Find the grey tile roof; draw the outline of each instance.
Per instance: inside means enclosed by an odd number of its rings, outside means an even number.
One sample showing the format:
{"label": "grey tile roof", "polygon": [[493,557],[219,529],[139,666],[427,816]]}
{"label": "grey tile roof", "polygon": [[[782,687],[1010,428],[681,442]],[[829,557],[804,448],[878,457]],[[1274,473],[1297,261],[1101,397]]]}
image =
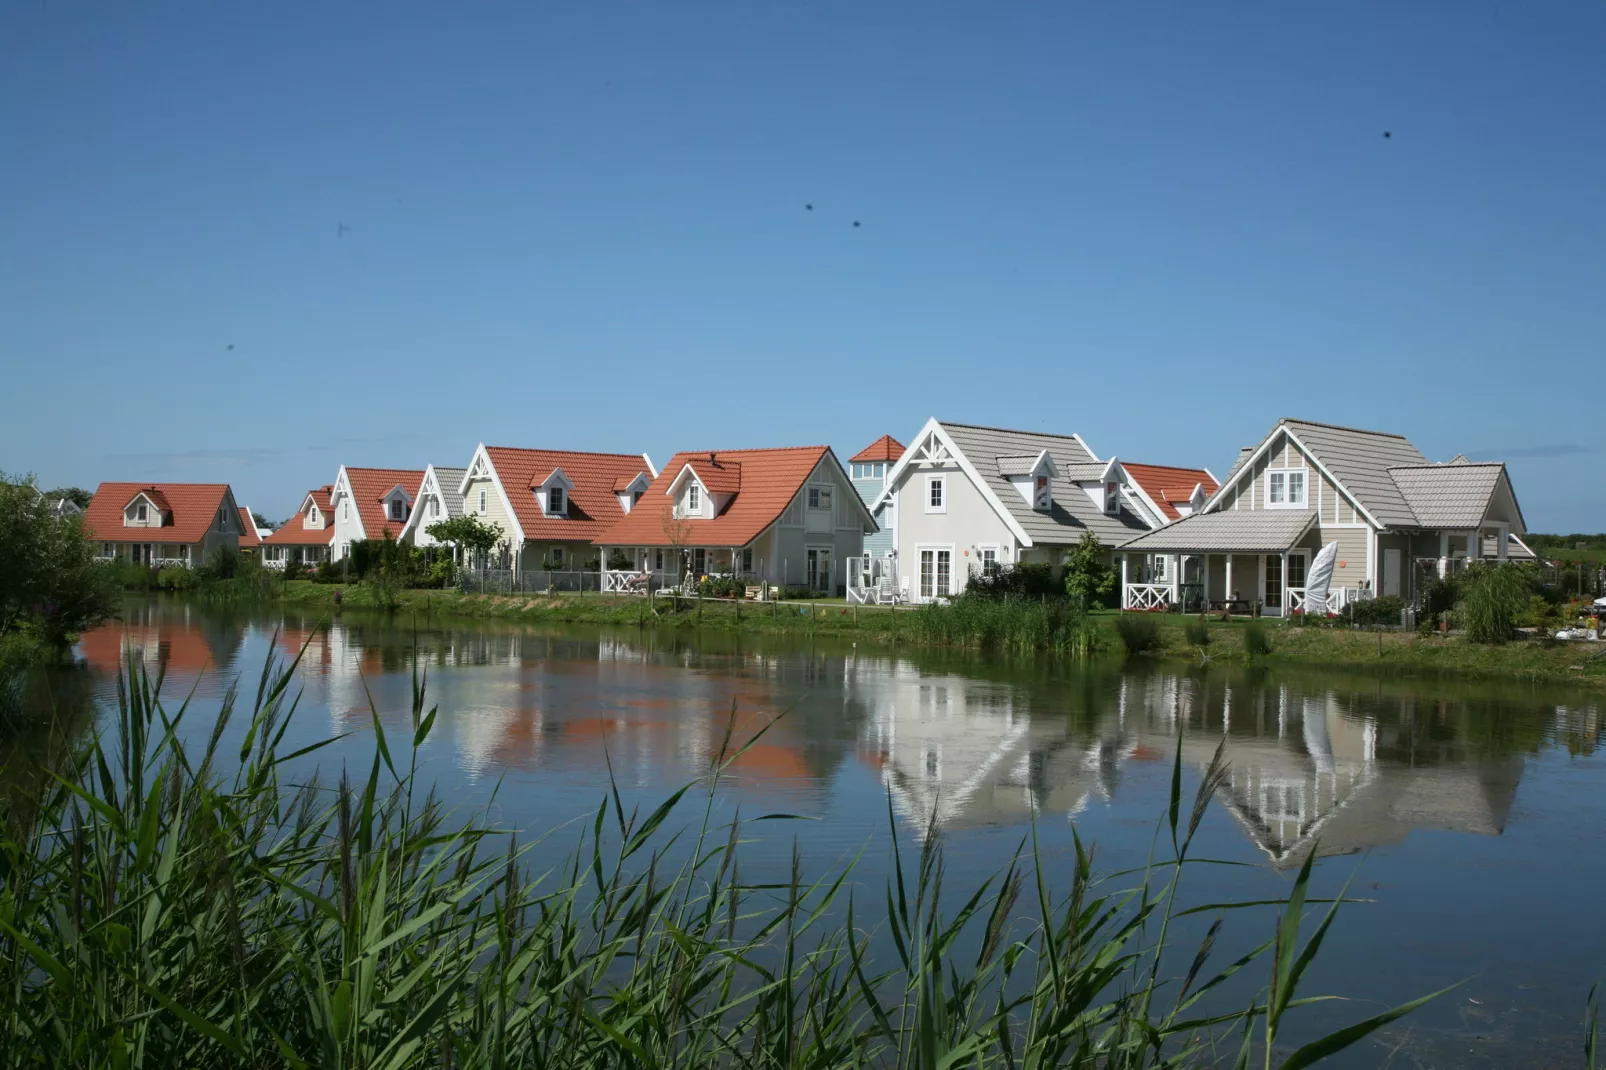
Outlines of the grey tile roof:
{"label": "grey tile roof", "polygon": [[[1084,531],[1091,531],[1107,546],[1118,546],[1148,529],[1146,524],[1124,506],[1118,516],[1105,515],[1067,473],[1097,464],[1097,459],[1074,437],[938,422],[1034,544],[1071,544],[1080,540]],[[1034,511],[999,469],[999,458],[1033,457],[1048,449],[1061,475],[1052,481],[1053,507],[1047,514]]]}
{"label": "grey tile roof", "polygon": [[1389,470],[1394,467],[1424,465],[1427,459],[1403,436],[1290,419],[1280,421],[1300,439],[1322,465],[1385,527],[1422,527]]}
{"label": "grey tile roof", "polygon": [[1278,553],[1296,544],[1315,522],[1316,517],[1313,511],[1287,509],[1222,510],[1221,511],[1190,515],[1131,541],[1123,548],[1132,551],[1165,553],[1226,552],[1261,553]]}
{"label": "grey tile roof", "polygon": [[1061,468],[1060,475],[1067,480],[1077,482],[1097,482],[1102,478],[1104,471],[1107,466],[1107,462],[1091,462],[1067,465]]}
{"label": "grey tile roof", "polygon": [[1497,463],[1476,464],[1463,462],[1443,465],[1421,465],[1389,468],[1390,475],[1404,496],[1420,526],[1430,528],[1471,527],[1480,523],[1487,514],[1493,495],[1504,473],[1504,465]]}
{"label": "grey tile roof", "polygon": [[1006,476],[1027,475],[1035,465],[1039,454],[1032,455],[1006,456],[995,458],[996,465],[1000,474]]}
{"label": "grey tile roof", "polygon": [[1256,450],[1257,446],[1249,446],[1241,448],[1229,470],[1226,480],[1230,481],[1237,473],[1244,463]]}
{"label": "grey tile roof", "polygon": [[464,511],[464,500],[459,488],[466,473],[467,468],[458,468],[434,466],[436,477],[441,489],[443,504],[448,518],[462,516]]}

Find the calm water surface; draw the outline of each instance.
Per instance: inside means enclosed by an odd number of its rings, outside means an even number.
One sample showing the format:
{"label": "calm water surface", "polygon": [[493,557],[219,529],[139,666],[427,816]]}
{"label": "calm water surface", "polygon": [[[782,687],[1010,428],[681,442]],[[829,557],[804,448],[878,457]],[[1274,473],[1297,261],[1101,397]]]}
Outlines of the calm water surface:
{"label": "calm water surface", "polygon": [[[1606,969],[1606,766],[1599,752],[1602,700],[1587,695],[1310,672],[1001,663],[995,660],[693,633],[535,631],[453,622],[393,622],[349,616],[324,629],[294,614],[230,614],[171,604],[139,603],[122,623],[85,637],[80,648],[98,694],[109,698],[121,650],[167,665],[169,699],[192,693],[197,722],[207,720],[229,685],[253,692],[265,658],[289,658],[304,646],[294,744],[347,734],[320,762],[366,768],[374,750],[369,695],[386,724],[405,734],[415,663],[441,713],[425,751],[426,775],[464,810],[493,801],[500,823],[535,833],[594,812],[606,788],[609,762],[626,798],[647,807],[704,772],[735,710],[738,741],[775,722],[736,765],[717,802],[723,814],[795,813],[813,820],[772,824],[743,863],[782,875],[795,837],[810,865],[823,868],[859,855],[858,882],[877,899],[890,858],[888,804],[906,844],[936,823],[957,883],[973,882],[1005,865],[1034,821],[1051,866],[1068,872],[1072,830],[1095,846],[1102,871],[1143,864],[1167,798],[1171,757],[1180,730],[1189,791],[1224,736],[1232,772],[1201,832],[1202,853],[1251,865],[1202,869],[1189,892],[1198,902],[1285,896],[1294,869],[1315,849],[1322,894],[1349,880],[1369,902],[1345,908],[1313,973],[1309,988],[1354,1000],[1306,1013],[1306,1029],[1330,1028],[1463,978],[1463,988],[1352,1053],[1349,1066],[1577,1066],[1585,992]],[[1269,937],[1271,914],[1230,916],[1234,948]]]}

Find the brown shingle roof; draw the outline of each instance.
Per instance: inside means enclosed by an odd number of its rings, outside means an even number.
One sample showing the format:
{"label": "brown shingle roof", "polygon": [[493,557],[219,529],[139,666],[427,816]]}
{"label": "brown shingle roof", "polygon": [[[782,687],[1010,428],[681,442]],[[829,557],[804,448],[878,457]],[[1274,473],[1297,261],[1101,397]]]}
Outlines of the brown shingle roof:
{"label": "brown shingle roof", "polygon": [[[632,511],[595,541],[602,546],[667,546],[672,542],[665,530],[674,503],[667,492],[682,470],[690,464],[702,479],[704,470],[716,471],[708,465],[711,457],[722,468],[736,473],[739,482],[732,499],[717,518],[686,520],[688,545],[740,547],[746,545],[777,521],[817,466],[832,452],[824,446],[676,453]],[[710,485],[710,491],[726,492]]]}
{"label": "brown shingle roof", "polygon": [[[108,482],[100,484],[83,518],[84,529],[97,541],[191,544],[200,542],[216,524],[218,511],[229,496],[230,489],[228,484],[145,483]],[[139,493],[144,493],[165,513],[162,527],[123,527],[123,510]]]}
{"label": "brown shingle roof", "polygon": [[[509,498],[526,541],[583,541],[588,543],[625,515],[614,489],[622,482],[625,487],[639,474],[650,471],[642,454],[622,454],[501,447],[486,447],[486,451]],[[534,492],[556,468],[561,468],[574,487],[567,495],[567,517],[545,517]]]}
{"label": "brown shingle roof", "polygon": [[881,437],[850,458],[850,463],[886,461],[898,461],[906,448],[888,433]]}

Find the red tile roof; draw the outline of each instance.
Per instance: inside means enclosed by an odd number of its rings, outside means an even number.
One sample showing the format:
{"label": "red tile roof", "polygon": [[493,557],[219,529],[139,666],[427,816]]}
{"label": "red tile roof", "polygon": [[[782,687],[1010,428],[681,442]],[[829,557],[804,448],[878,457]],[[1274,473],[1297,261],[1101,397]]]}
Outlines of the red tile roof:
{"label": "red tile roof", "polygon": [[707,458],[697,457],[688,458],[685,467],[690,467],[701,483],[710,493],[723,494],[736,494],[741,486],[741,462],[722,458],[716,453],[710,453]]}
{"label": "red tile roof", "polygon": [[[265,545],[327,545],[331,543],[335,535],[334,515],[330,501],[331,485],[326,485],[309,492],[303,499],[301,510],[263,540]],[[318,529],[306,527],[305,505],[307,496],[313,498],[322,514],[325,522],[325,527]]]}
{"label": "red tile roof", "polygon": [[346,467],[344,470],[362,523],[365,537],[369,539],[382,539],[387,532],[393,539],[399,536],[406,520],[392,521],[388,519],[383,498],[399,484],[415,503],[424,475],[424,470],[410,470]]}
{"label": "red tile roof", "polygon": [[712,461],[735,470],[740,481],[734,497],[715,519],[687,519],[687,545],[741,547],[752,541],[777,521],[817,466],[831,451],[825,446],[676,453],[631,513],[596,540],[602,546],[665,546],[673,544],[666,531],[673,503],[667,492],[688,463],[702,478],[702,468]]}
{"label": "red tile roof", "polygon": [[850,458],[850,463],[886,461],[898,461],[906,448],[889,434],[881,437]]}
{"label": "red tile roof", "polygon": [[[189,544],[199,543],[216,524],[218,511],[230,496],[229,484],[146,483],[106,482],[99,486],[83,517],[84,528],[96,541]],[[164,514],[162,527],[124,527],[123,510],[141,492],[157,504]]]}
{"label": "red tile roof", "polygon": [[1121,466],[1129,476],[1161,510],[1169,521],[1182,517],[1175,505],[1185,504],[1196,486],[1202,485],[1208,497],[1218,489],[1218,483],[1204,469],[1197,469],[1130,463],[1122,461]]}
{"label": "red tile roof", "polygon": [[241,526],[241,534],[239,540],[239,544],[242,549],[249,548],[255,548],[261,545],[262,539],[257,533],[254,519],[249,509],[243,506],[238,508],[238,512]]}
{"label": "red tile roof", "polygon": [[[652,474],[643,455],[496,447],[485,447],[527,541],[583,541],[589,543],[625,515],[614,488],[626,486],[639,474]],[[545,517],[534,491],[559,467],[574,487],[567,495],[567,517]]]}

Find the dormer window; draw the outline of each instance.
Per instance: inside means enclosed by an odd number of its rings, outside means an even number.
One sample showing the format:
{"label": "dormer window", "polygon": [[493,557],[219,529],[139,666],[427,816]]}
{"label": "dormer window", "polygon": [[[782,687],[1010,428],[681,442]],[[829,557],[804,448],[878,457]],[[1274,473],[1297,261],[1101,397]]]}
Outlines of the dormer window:
{"label": "dormer window", "polygon": [[136,518],[138,522],[143,523],[148,522],[148,505],[142,502],[136,506]]}
{"label": "dormer window", "polygon": [[689,513],[701,513],[701,507],[700,486],[697,482],[692,482],[688,485],[687,502],[687,508]]}
{"label": "dormer window", "polygon": [[406,504],[404,500],[398,497],[390,500],[389,505],[389,519],[396,521],[404,521],[406,518]]}
{"label": "dormer window", "polygon": [[227,510],[220,508],[217,515],[217,530],[220,532],[227,532]]}
{"label": "dormer window", "polygon": [[1120,508],[1120,488],[1118,482],[1106,482],[1104,488],[1103,512],[1108,515],[1118,515]]}
{"label": "dormer window", "polygon": [[566,499],[564,487],[558,486],[551,486],[547,492],[547,507],[546,511],[548,515],[563,515],[566,510]]}
{"label": "dormer window", "polygon": [[639,489],[633,493],[631,500],[632,505],[638,503],[644,495],[644,491]]}
{"label": "dormer window", "polygon": [[1039,474],[1034,481],[1033,507],[1035,511],[1046,512],[1050,511],[1052,507],[1052,491],[1051,482],[1048,476]]}

